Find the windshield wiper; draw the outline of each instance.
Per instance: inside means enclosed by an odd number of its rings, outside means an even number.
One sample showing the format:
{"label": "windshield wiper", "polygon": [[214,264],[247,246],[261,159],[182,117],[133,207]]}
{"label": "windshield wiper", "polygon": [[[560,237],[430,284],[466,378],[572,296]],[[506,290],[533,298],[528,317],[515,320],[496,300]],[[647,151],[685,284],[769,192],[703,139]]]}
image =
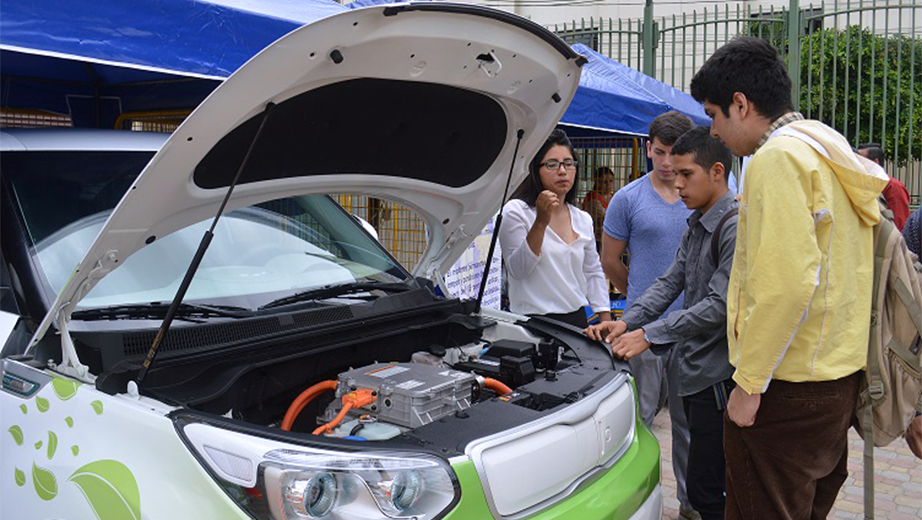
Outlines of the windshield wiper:
{"label": "windshield wiper", "polygon": [[[87,321],[96,320],[141,319],[163,319],[171,304],[156,302],[145,304],[131,304],[79,310],[72,314],[73,318]],[[176,316],[182,318],[194,318],[224,317],[241,318],[248,317],[254,314],[251,310],[242,307],[203,305],[183,303],[177,308]]]}
{"label": "windshield wiper", "polygon": [[374,282],[354,282],[348,283],[324,286],[300,292],[274,300],[260,307],[259,310],[282,306],[294,303],[346,295],[346,294],[376,290],[388,292],[403,292],[411,289],[411,286],[404,282],[396,283]]}

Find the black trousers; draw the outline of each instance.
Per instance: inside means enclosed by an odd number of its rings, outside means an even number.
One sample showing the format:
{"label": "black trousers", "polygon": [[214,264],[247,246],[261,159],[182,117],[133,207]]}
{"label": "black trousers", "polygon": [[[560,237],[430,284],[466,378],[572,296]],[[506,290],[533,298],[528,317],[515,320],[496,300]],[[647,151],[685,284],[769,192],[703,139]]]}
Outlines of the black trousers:
{"label": "black trousers", "polygon": [[[697,393],[682,398],[690,434],[690,439],[686,481],[688,499],[693,508],[699,512],[703,520],[723,520],[726,500],[725,487],[725,463],[723,437],[725,400],[719,399],[714,386]],[[726,396],[734,385],[732,380],[723,381]]]}

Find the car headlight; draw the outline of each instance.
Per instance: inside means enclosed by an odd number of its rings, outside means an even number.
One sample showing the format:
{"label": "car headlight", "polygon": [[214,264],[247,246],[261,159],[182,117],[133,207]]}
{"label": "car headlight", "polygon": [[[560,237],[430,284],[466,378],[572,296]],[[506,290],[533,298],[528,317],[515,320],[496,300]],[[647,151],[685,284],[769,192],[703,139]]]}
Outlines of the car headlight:
{"label": "car headlight", "polygon": [[293,449],[289,448],[267,452],[261,465],[264,486],[274,518],[289,520],[324,518],[336,519],[377,518],[381,517],[431,519],[452,503],[456,494],[450,468],[442,461],[424,454],[373,452],[341,453],[305,448]]}
{"label": "car headlight", "polygon": [[291,514],[315,518],[322,518],[329,515],[335,506],[338,493],[336,478],[334,474],[324,472],[315,474],[307,480],[296,480],[289,483],[284,490],[284,503]]}
{"label": "car headlight", "polygon": [[[436,456],[422,453],[375,450],[346,452],[296,445],[246,434],[196,420],[186,415],[176,418],[177,428],[199,459],[233,499],[258,520],[347,520],[393,518],[410,518],[428,520],[437,518],[460,498],[460,490],[454,473],[446,461]],[[360,443],[372,448],[372,443]]]}
{"label": "car headlight", "polygon": [[398,473],[387,485],[385,495],[387,499],[387,503],[397,511],[402,512],[412,509],[422,495],[425,488],[425,480],[417,470],[409,470]]}

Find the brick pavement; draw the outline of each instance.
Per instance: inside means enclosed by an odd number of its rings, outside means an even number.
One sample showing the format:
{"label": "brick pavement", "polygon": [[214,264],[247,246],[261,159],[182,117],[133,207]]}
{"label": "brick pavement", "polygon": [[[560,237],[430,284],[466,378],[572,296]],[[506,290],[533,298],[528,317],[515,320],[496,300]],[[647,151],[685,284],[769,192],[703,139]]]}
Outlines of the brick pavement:
{"label": "brick pavement", "polygon": [[[875,449],[875,506],[877,519],[896,520],[922,520],[922,462],[914,457],[902,439],[898,439],[888,447]],[[840,492],[829,519],[863,520],[863,442],[853,428],[849,433],[849,457],[848,462],[849,476]],[[662,485],[664,497],[664,519],[672,520],[679,519],[675,480],[672,470],[671,447],[671,426],[668,412],[664,409],[654,419],[653,432],[661,444]]]}

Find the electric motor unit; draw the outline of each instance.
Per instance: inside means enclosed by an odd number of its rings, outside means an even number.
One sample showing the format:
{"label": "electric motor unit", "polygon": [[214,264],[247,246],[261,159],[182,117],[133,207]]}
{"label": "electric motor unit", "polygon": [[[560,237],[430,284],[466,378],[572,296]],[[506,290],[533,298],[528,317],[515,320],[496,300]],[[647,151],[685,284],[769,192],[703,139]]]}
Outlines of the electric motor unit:
{"label": "electric motor unit", "polygon": [[330,421],[342,406],[339,398],[352,391],[363,388],[377,392],[377,401],[371,405],[349,412],[353,415],[369,414],[376,416],[379,422],[385,422],[409,428],[419,427],[471,406],[473,388],[477,383],[474,375],[447,368],[415,363],[378,363],[339,374],[336,398],[324,416]]}

